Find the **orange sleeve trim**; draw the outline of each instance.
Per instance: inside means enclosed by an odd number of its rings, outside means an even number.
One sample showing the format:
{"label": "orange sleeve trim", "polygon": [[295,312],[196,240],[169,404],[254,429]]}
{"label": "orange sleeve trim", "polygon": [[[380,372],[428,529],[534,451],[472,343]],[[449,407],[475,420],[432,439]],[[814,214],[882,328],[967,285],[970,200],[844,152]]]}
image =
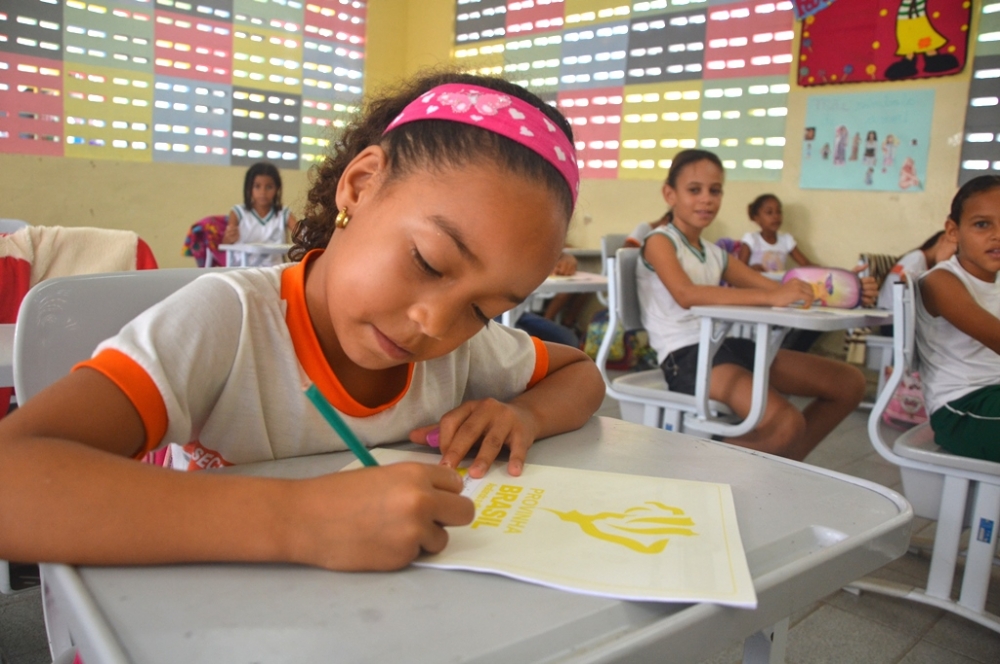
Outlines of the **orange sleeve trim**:
{"label": "orange sleeve trim", "polygon": [[532,374],[526,389],[530,389],[547,376],[549,367],[549,356],[548,349],[545,343],[536,337],[531,337],[535,351],[535,366]]}
{"label": "orange sleeve trim", "polygon": [[359,418],[375,415],[396,405],[407,393],[411,386],[414,370],[414,363],[408,364],[406,384],[399,394],[389,401],[374,407],[369,407],[355,400],[342,385],[325,358],[310,317],[305,297],[304,283],[307,264],[321,254],[323,250],[311,250],[300,263],[285,269],[281,279],[281,297],[286,303],[286,322],[297,358],[309,378],[336,410],[349,416]]}
{"label": "orange sleeve trim", "polygon": [[143,423],[146,434],[146,440],[142,448],[135,456],[140,457],[160,444],[166,432],[168,421],[166,407],[161,393],[148,373],[134,360],[120,351],[112,349],[105,349],[92,359],[76,364],[72,370],[87,368],[97,371],[113,382],[126,396],[136,409]]}

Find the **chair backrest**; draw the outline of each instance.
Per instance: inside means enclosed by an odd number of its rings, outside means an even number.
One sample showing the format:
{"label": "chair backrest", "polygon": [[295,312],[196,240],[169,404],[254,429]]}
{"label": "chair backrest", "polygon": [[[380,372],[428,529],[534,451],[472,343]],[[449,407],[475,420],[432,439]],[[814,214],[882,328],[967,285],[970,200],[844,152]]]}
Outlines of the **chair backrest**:
{"label": "chair backrest", "polygon": [[601,237],[601,266],[603,274],[608,274],[603,270],[606,270],[607,262],[608,258],[614,257],[617,250],[624,247],[628,234],[608,234]]}
{"label": "chair backrest", "polygon": [[22,220],[9,218],[0,218],[0,234],[8,234],[13,233],[20,229],[31,225],[27,222]]}
{"label": "chair backrest", "polygon": [[[619,320],[625,331],[643,329],[636,280],[636,273],[641,250],[636,248],[620,248],[615,253],[615,261],[614,272],[609,272],[609,290],[614,287],[616,298],[615,303],[617,308]],[[610,282],[613,277],[615,286]]]}
{"label": "chair backrest", "polygon": [[184,268],[85,275],[50,279],[40,283],[31,289],[23,300],[16,324],[14,346],[14,381],[17,397],[22,403],[69,372],[73,365],[88,358],[100,342],[118,333],[122,326],[143,311],[206,272],[201,268]]}
{"label": "chair backrest", "polygon": [[869,418],[869,434],[876,451],[891,461],[896,462],[896,456],[889,448],[888,443],[882,435],[881,430],[882,415],[903,378],[911,369],[915,361],[916,287],[914,279],[910,278],[893,285],[893,372],[876,400]]}

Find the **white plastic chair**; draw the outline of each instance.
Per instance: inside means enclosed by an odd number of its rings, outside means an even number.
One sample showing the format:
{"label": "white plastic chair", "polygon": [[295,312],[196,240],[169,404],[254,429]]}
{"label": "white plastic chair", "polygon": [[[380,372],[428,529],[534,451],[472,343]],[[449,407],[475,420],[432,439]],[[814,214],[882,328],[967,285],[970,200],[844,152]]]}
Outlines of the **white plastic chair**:
{"label": "white plastic chair", "polygon": [[[95,347],[102,341],[118,333],[122,326],[146,309],[206,272],[200,268],[184,268],[95,274],[50,279],[40,283],[29,291],[22,302],[16,325],[14,343],[14,384],[20,402],[24,403],[52,383],[67,374],[76,363],[90,357]],[[51,653],[55,659],[72,647],[67,626],[45,599],[43,591],[43,606]],[[8,562],[0,560],[0,580],[9,580]],[[44,566],[41,581],[44,589]]]}
{"label": "white plastic chair", "polygon": [[[881,416],[904,375],[913,364],[915,352],[915,307],[917,292],[912,280],[894,285],[894,301],[893,372],[877,399],[869,418],[868,429],[872,444],[880,455],[900,468],[904,493],[913,506],[915,515],[938,520],[926,588],[919,588],[867,577],[852,584],[848,588],[900,597],[949,611],[1000,633],[1000,617],[984,610],[997,544],[997,531],[1000,526],[1000,463],[952,455],[935,444],[933,432],[928,424],[918,426],[901,435],[890,448],[882,432]],[[959,598],[953,601],[951,593],[957,562],[960,556],[960,538],[965,525],[971,525]]]}
{"label": "white plastic chair", "polygon": [[[608,234],[601,237],[601,275],[607,276],[607,264],[608,259],[614,256],[618,249],[624,247],[628,237],[628,234]],[[607,297],[604,293],[598,292],[596,295],[599,302],[603,305],[607,306],[608,302]]]}
{"label": "white plastic chair", "polygon": [[28,222],[22,220],[10,218],[0,218],[0,234],[10,234],[30,225]]}
{"label": "white plastic chair", "polygon": [[[636,271],[640,250],[635,248],[622,248],[606,261],[609,315],[606,331],[596,358],[596,362],[606,385],[607,394],[619,401],[623,420],[679,432],[697,433],[697,410],[694,396],[670,390],[660,369],[629,373],[613,379],[607,373],[606,364],[619,322],[626,332],[642,329],[636,281]],[[715,401],[710,403],[714,412],[729,413],[728,407]]]}

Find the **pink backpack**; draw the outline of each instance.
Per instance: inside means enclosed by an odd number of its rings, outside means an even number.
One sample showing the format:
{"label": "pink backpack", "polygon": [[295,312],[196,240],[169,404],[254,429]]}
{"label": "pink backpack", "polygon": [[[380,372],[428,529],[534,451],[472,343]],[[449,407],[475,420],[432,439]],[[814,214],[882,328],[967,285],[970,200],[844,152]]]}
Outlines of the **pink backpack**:
{"label": "pink backpack", "polygon": [[[883,421],[888,425],[901,430],[905,430],[928,421],[919,373],[914,372],[904,375],[895,392],[892,396],[882,416]],[[892,367],[887,367],[887,372],[891,372]]]}

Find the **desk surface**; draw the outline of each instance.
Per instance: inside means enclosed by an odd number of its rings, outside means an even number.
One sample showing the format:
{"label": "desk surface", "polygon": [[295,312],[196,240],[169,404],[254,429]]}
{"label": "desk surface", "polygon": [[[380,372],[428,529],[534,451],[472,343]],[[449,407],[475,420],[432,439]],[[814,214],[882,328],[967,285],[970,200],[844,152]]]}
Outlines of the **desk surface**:
{"label": "desk surface", "polygon": [[235,243],[231,244],[222,244],[218,245],[219,249],[225,251],[242,252],[250,254],[281,254],[286,253],[292,248],[293,244],[281,243]]}
{"label": "desk surface", "polygon": [[[593,418],[582,430],[540,442],[528,458],[533,463],[731,483],[739,524],[759,602],[755,612],[713,605],[632,603],[567,593],[491,575],[411,567],[396,573],[346,574],[288,565],[196,565],[130,568],[44,566],[46,583],[69,622],[84,661],[187,662],[285,662],[289,661],[428,662],[631,661],[692,662],[730,645],[905,553],[913,511],[897,493],[866,481],[729,446],[607,418]],[[336,470],[354,458],[345,453],[240,466],[238,473],[302,478]]]}
{"label": "desk surface", "polygon": [[856,309],[848,310],[833,310],[820,307],[815,307],[808,310],[789,308],[777,308],[758,306],[713,305],[691,306],[691,312],[697,315],[714,319],[744,323],[765,323],[771,325],[818,331],[826,331],[891,324],[891,315],[881,310]]}
{"label": "desk surface", "polygon": [[574,274],[566,276],[550,275],[533,293],[540,294],[584,292],[597,292],[606,291],[608,281],[606,276],[588,272],[578,271]]}

